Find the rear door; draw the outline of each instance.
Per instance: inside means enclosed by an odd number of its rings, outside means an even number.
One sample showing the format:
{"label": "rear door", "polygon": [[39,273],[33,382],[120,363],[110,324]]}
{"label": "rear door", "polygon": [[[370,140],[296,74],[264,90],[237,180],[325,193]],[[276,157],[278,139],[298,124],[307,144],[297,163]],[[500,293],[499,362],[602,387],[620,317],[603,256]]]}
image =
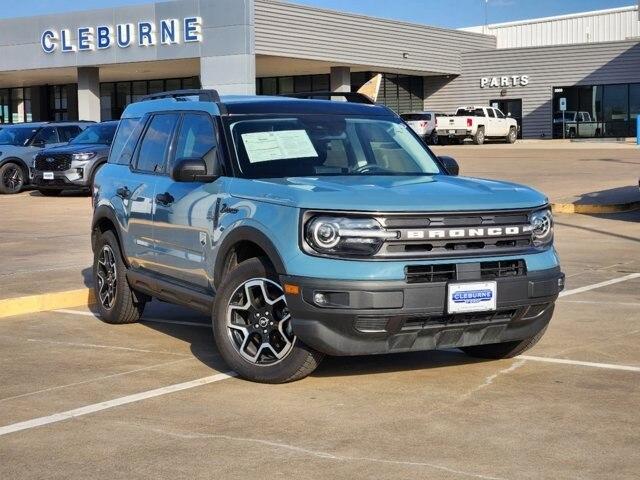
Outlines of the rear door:
{"label": "rear door", "polygon": [[[187,284],[194,285],[206,290],[213,285],[213,279],[210,274],[213,270],[213,246],[212,239],[214,218],[220,213],[223,192],[224,176],[211,183],[194,183],[174,182],[169,174],[157,178],[154,207],[154,242],[157,255],[156,272]],[[211,116],[204,112],[189,112],[183,114],[168,163],[167,171],[170,172],[178,161],[185,158],[204,158],[207,164],[207,173],[211,173],[217,152],[217,139],[215,125]]]}
{"label": "rear door", "polygon": [[137,148],[135,159],[132,163],[132,174],[130,178],[127,195],[129,199],[128,205],[129,209],[128,213],[129,219],[128,226],[132,252],[131,259],[132,267],[152,271],[157,271],[156,262],[156,254],[153,243],[153,219],[156,183],[166,175],[166,163],[169,156],[173,137],[180,115],[175,113],[162,113],[153,115],[148,120],[146,128]]}

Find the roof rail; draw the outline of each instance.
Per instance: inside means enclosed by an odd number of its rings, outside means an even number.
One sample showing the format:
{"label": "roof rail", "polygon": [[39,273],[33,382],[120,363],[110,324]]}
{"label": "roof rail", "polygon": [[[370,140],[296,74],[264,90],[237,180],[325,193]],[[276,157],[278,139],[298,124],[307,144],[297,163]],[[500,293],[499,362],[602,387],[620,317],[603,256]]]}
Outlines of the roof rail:
{"label": "roof rail", "polygon": [[343,92],[321,91],[315,91],[313,92],[281,94],[281,96],[286,97],[303,99],[330,100],[334,97],[342,97],[349,103],[354,103],[374,105],[376,104],[371,98],[361,93],[353,92]]}
{"label": "roof rail", "polygon": [[220,102],[220,97],[217,91],[212,89],[188,89],[184,90],[179,90],[163,92],[158,93],[145,96],[140,99],[139,102],[162,99],[167,99],[172,98],[178,101],[184,101],[184,97],[198,96],[199,101],[218,103]]}

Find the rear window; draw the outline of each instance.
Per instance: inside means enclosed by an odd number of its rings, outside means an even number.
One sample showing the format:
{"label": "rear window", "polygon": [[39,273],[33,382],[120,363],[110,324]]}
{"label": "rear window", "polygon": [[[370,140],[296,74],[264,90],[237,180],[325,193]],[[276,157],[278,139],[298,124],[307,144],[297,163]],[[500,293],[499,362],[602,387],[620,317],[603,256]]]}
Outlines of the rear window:
{"label": "rear window", "polygon": [[455,116],[470,116],[483,117],[485,116],[484,112],[482,108],[472,109],[464,109],[462,108],[457,110]]}
{"label": "rear window", "polygon": [[402,114],[401,117],[404,120],[408,122],[411,121],[430,121],[433,115],[429,114]]}
{"label": "rear window", "polygon": [[109,157],[109,163],[125,165],[130,164],[140,132],[141,123],[139,118],[129,118],[120,120],[116,134],[113,140],[112,146]]}

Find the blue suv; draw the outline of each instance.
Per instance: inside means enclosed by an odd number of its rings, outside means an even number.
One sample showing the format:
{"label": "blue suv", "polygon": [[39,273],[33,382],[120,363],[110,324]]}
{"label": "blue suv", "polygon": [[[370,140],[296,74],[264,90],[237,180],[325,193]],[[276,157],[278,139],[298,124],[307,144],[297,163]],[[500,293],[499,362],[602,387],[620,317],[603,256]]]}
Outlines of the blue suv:
{"label": "blue suv", "polygon": [[324,355],[354,355],[456,348],[478,358],[510,358],[523,352],[542,338],[565,280],[553,244],[553,221],[547,198],[528,187],[497,181],[459,177],[457,163],[449,157],[437,157],[394,112],[351,93],[308,94],[306,98],[220,96],[213,90],[171,92],[150,96],[127,107],[116,133],[107,165],[100,170],[94,182],[92,240],[97,307],[103,320],[117,324],[137,322],[151,298],[192,307],[210,315],[217,348],[229,366],[247,379],[277,384],[303,378],[316,368]]}

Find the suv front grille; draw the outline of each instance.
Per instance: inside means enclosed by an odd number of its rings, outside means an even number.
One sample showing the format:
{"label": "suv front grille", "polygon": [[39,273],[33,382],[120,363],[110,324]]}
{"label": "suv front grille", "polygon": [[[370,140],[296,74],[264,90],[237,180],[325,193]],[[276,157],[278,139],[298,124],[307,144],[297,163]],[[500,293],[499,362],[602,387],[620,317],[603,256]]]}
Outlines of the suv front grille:
{"label": "suv front grille", "polygon": [[37,154],[35,161],[35,169],[38,171],[65,171],[70,169],[71,165],[71,155],[65,154],[59,154],[45,155]]}
{"label": "suv front grille", "polygon": [[515,211],[513,212],[454,214],[402,214],[382,216],[377,218],[387,232],[398,232],[398,238],[385,241],[376,255],[377,258],[411,258],[454,257],[477,254],[484,255],[500,255],[505,253],[522,252],[532,247],[529,217],[529,211]]}
{"label": "suv front grille", "polygon": [[458,270],[456,264],[416,265],[405,267],[405,276],[406,282],[410,284],[423,283],[434,283],[458,280],[472,281],[473,280],[490,280],[507,277],[517,277],[526,275],[526,264],[524,260],[519,259],[517,260],[505,260],[499,261],[464,264],[466,277],[462,278],[458,278]]}

